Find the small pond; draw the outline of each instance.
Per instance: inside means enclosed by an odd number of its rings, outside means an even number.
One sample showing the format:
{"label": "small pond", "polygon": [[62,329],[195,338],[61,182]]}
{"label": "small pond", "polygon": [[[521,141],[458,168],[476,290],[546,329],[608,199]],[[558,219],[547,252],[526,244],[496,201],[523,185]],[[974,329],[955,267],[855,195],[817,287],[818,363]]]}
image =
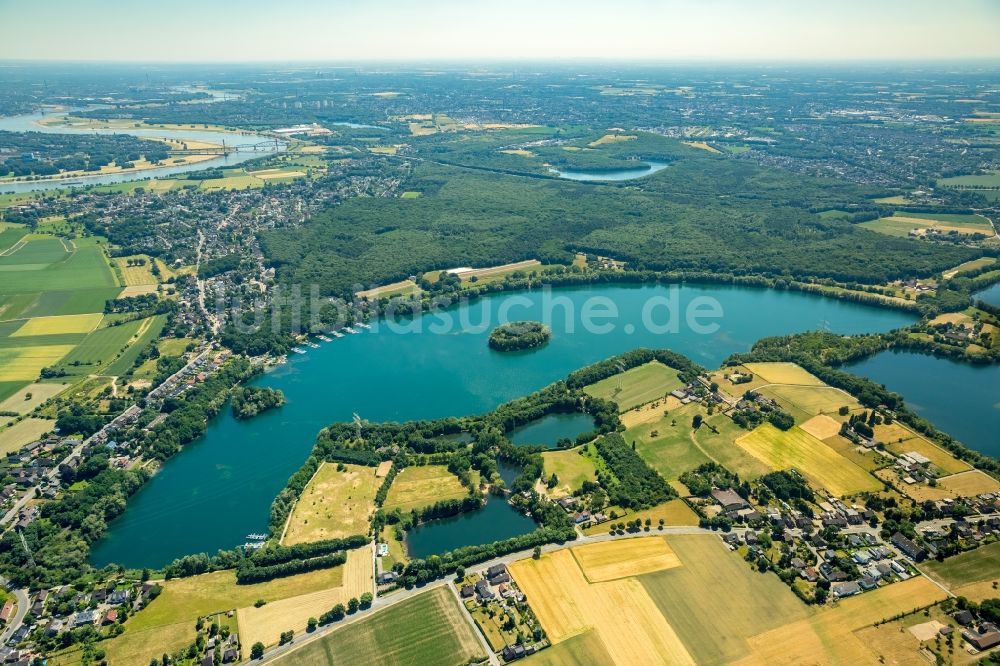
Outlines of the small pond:
{"label": "small pond", "polygon": [[517,446],[540,445],[549,448],[555,448],[560,439],[567,438],[574,441],[577,435],[594,430],[594,420],[590,415],[578,412],[571,413],[553,413],[514,429],[507,435],[511,442]]}
{"label": "small pond", "polygon": [[566,169],[562,170],[553,168],[549,170],[561,178],[578,181],[596,181],[600,182],[623,181],[639,178],[653,174],[667,167],[668,163],[649,160],[641,162],[639,166],[617,169]]}
{"label": "small pond", "polygon": [[443,553],[463,546],[480,545],[529,533],[536,528],[536,522],[516,511],[503,497],[489,496],[486,504],[483,508],[451,517],[428,522],[414,528],[406,535],[406,547],[410,557],[423,559],[431,555]]}

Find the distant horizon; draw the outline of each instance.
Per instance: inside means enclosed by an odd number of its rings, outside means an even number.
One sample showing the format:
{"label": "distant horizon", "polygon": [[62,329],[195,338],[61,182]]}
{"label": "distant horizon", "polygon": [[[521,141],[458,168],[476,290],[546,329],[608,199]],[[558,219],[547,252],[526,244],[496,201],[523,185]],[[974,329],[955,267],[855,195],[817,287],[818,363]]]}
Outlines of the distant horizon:
{"label": "distant horizon", "polygon": [[814,66],[864,66],[887,65],[942,66],[955,64],[1000,65],[1000,55],[975,57],[838,59],[769,59],[765,58],[721,59],[701,58],[673,59],[573,57],[525,58],[474,58],[450,57],[415,59],[393,59],[363,58],[349,59],[227,60],[178,61],[168,60],[122,60],[46,58],[0,58],[0,68],[33,65],[95,65],[128,66],[204,67],[226,65],[255,66],[302,66],[351,67],[361,65],[382,65],[416,67],[439,65],[451,65],[467,67],[494,65],[539,65],[562,64],[670,66],[689,66],[710,65],[803,67]]}
{"label": "distant horizon", "polygon": [[419,4],[401,0],[371,0],[361,3],[338,0],[292,0],[282,3],[254,0],[205,2],[178,0],[163,4],[117,0],[25,2],[0,0],[0,60],[179,64],[262,63],[500,61],[579,60],[661,62],[671,61],[856,62],[960,61],[1000,59],[1000,3],[990,0],[882,0],[872,3],[867,0],[758,0],[752,3],[732,0],[576,0],[571,4],[555,0],[432,0]]}

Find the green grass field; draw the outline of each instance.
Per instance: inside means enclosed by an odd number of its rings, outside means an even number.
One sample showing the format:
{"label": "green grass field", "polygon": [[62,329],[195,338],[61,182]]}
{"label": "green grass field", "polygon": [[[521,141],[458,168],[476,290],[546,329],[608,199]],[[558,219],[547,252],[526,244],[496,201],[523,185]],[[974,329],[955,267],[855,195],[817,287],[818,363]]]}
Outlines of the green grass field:
{"label": "green grass field", "polygon": [[[100,644],[107,652],[111,663],[129,666],[147,666],[152,658],[185,646],[195,639],[194,625],[198,617],[251,605],[259,598],[271,602],[340,585],[343,578],[343,565],[252,585],[237,585],[234,571],[228,570],[164,582],[162,593],[141,612],[133,616],[125,623],[126,631],[122,635]],[[222,621],[237,630],[236,616]]]}
{"label": "green grass field", "polygon": [[549,451],[541,453],[544,463],[544,475],[546,479],[553,473],[557,476],[559,484],[549,492],[554,496],[560,496],[567,495],[580,488],[584,481],[594,481],[597,467],[590,457],[581,454],[583,447],[560,451]]}
{"label": "green grass field", "polygon": [[[5,320],[34,317],[94,313],[102,312],[106,300],[115,298],[121,291],[117,286],[89,289],[48,291],[45,292],[0,293],[0,319]],[[0,292],[4,290],[0,287]]]}
{"label": "green grass field", "polygon": [[164,582],[163,593],[142,612],[132,617],[126,626],[133,632],[189,621],[193,623],[197,617],[252,605],[259,599],[271,602],[342,585],[344,565],[335,567],[291,576],[251,585],[237,585],[234,570],[227,570]]}
{"label": "green grass field", "polygon": [[0,229],[0,252],[5,251],[16,243],[27,233],[27,229],[21,226],[5,225]]}
{"label": "green grass field", "polygon": [[166,322],[165,315],[158,315],[140,322],[140,336],[115,360],[102,370],[104,374],[119,376],[126,374],[134,365],[136,359],[146,346],[159,337]]}
{"label": "green grass field", "polygon": [[560,642],[525,659],[522,663],[533,666],[612,666],[615,662],[607,650],[596,631],[590,630]]}
{"label": "green grass field", "polygon": [[143,325],[143,320],[138,320],[119,325],[100,328],[87,335],[72,352],[62,359],[57,367],[71,375],[82,375],[98,373],[115,359],[116,355],[122,352]]}
{"label": "green grass field", "polygon": [[[769,467],[749,454],[743,449],[734,443],[736,439],[747,432],[734,423],[728,416],[717,414],[706,418],[703,424],[695,433],[695,437],[703,450],[713,459],[731,471],[736,473],[742,478],[747,479],[759,477],[771,471]],[[714,432],[709,426],[714,426],[718,433]]]}
{"label": "green grass field", "polygon": [[[903,213],[861,223],[860,226],[882,234],[899,237],[907,237],[911,231],[919,229],[936,229],[944,233],[955,231],[960,234],[973,234],[978,233],[992,236],[993,232],[992,228],[985,219],[980,216],[946,215],[941,216],[930,214],[919,216]],[[961,218],[956,220],[945,220],[941,217],[950,217]]]}
{"label": "green grass field", "polygon": [[851,495],[863,491],[877,491],[883,486],[878,480],[819,440],[796,426],[787,431],[782,431],[767,422],[736,440],[737,444],[774,470],[796,469],[813,483],[825,488],[837,496]]}
{"label": "green grass field", "polygon": [[460,499],[466,496],[469,491],[460,482],[456,476],[451,474],[444,465],[428,465],[424,466],[407,467],[396,476],[385,500],[384,507],[388,511],[398,508],[404,513],[431,505],[438,501],[448,499]]}
{"label": "green grass field", "polygon": [[[716,536],[679,535],[668,537],[668,544],[681,560],[682,566],[640,576],[640,581],[696,662],[700,664],[719,664],[735,661],[748,653],[747,638],[779,626],[807,617],[811,612],[778,577],[758,573],[746,564],[738,554],[731,552]],[[706,631],[710,626],[716,630]]]}
{"label": "green grass field", "polygon": [[989,220],[981,215],[975,214],[959,214],[937,213],[915,213],[904,211],[899,211],[894,216],[948,222],[964,225],[981,225],[988,228],[990,224]]}
{"label": "green grass field", "polygon": [[68,253],[60,240],[52,238],[35,238],[10,254],[0,257],[0,275],[4,276],[0,292],[7,294],[114,287],[119,286],[107,262],[102,250],[97,244],[95,239],[79,239],[75,241],[77,248]]}
{"label": "green grass field", "polygon": [[1000,170],[989,174],[959,176],[941,179],[937,181],[939,186],[960,186],[973,188],[1000,187]]}
{"label": "green grass field", "polygon": [[383,664],[423,666],[427,664],[467,664],[476,657],[483,657],[485,651],[464,616],[464,611],[447,588],[436,588],[390,607],[360,621],[335,631],[277,659],[274,663],[297,666]]}
{"label": "green grass field", "polygon": [[636,449],[640,456],[663,476],[666,480],[675,480],[683,473],[711,460],[696,446],[691,434],[692,418],[701,409],[693,403],[672,411],[656,421],[639,425],[625,431],[624,436],[627,443],[636,442]]}
{"label": "green grass field", "polygon": [[928,561],[923,565],[931,576],[943,582],[950,587],[955,587],[984,580],[988,580],[1000,577],[1000,542],[995,542],[971,551],[948,558],[944,562]]}
{"label": "green grass field", "polygon": [[646,364],[630,369],[623,373],[609,377],[585,388],[585,392],[593,396],[614,401],[618,404],[621,411],[626,411],[634,407],[665,396],[671,391],[681,387],[683,383],[678,379],[676,370],[656,361],[652,361]]}

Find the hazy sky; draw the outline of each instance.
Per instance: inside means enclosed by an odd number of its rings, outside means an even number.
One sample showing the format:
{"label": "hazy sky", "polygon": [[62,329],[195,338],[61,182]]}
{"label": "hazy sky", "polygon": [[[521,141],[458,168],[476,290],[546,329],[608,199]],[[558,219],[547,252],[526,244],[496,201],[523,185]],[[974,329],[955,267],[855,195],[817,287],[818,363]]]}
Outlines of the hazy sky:
{"label": "hazy sky", "polygon": [[0,0],[0,59],[112,60],[127,61],[255,61],[328,60],[617,58],[655,60],[791,60],[1000,58],[1000,0],[236,0]]}

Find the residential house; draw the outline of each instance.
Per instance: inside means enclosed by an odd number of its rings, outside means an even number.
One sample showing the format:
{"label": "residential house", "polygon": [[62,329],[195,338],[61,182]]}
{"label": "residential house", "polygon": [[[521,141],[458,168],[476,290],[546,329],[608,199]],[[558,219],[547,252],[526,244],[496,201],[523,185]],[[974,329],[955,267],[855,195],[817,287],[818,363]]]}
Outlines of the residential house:
{"label": "residential house", "polygon": [[494,594],[490,588],[488,583],[483,580],[479,580],[475,585],[476,592],[479,597],[484,600],[490,599],[494,598]]}
{"label": "residential house", "polygon": [[854,581],[847,581],[839,584],[833,587],[832,592],[833,595],[838,598],[842,598],[859,594],[861,591],[859,584]]}
{"label": "residential house", "polygon": [[891,543],[911,559],[917,562],[922,561],[927,555],[927,551],[918,545],[900,532],[896,532],[891,539]]}
{"label": "residential house", "polygon": [[1000,644],[1000,630],[994,623],[983,623],[976,627],[967,628],[962,630],[962,634],[964,639],[980,651],[987,650]]}
{"label": "residential house", "polygon": [[749,504],[737,493],[731,489],[715,489],[711,491],[712,497],[721,505],[724,511],[735,511],[749,507]]}

